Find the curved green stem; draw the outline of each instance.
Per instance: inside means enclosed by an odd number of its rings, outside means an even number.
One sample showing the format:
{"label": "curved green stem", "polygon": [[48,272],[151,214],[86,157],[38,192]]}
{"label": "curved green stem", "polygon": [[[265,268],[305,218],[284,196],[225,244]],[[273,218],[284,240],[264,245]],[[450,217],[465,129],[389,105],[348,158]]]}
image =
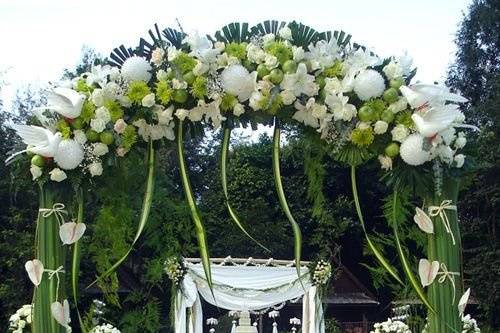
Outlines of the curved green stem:
{"label": "curved green stem", "polygon": [[199,250],[207,282],[213,293],[212,286],[213,286],[212,279],[210,261],[206,234],[204,225],[195,200],[187,170],[184,154],[183,135],[183,122],[179,121],[178,125],[177,142],[178,159],[180,172],[183,186],[187,202],[190,210],[191,216],[195,226],[195,230],[198,242]]}
{"label": "curved green stem", "polygon": [[226,124],[223,131],[223,138],[221,150],[221,176],[222,186],[225,198],[226,205],[230,216],[233,221],[240,229],[243,233],[258,245],[266,251],[271,252],[270,250],[259,242],[253,237],[249,234],[243,225],[235,211],[229,202],[227,175],[227,166],[229,146],[231,130],[229,126]]}
{"label": "curved green stem", "polygon": [[[71,282],[73,295],[73,299],[77,313],[78,318],[81,330],[84,332],[86,332],[81,315],[79,310],[78,303],[78,282],[80,269],[81,251],[81,240],[74,243],[73,248],[71,270]],[[84,200],[83,199],[83,190],[81,187],[77,190],[76,199],[78,207],[77,216],[77,223],[83,223]]]}
{"label": "curved green stem", "polygon": [[273,152],[272,159],[274,179],[276,189],[281,207],[292,227],[294,236],[294,249],[295,263],[298,275],[300,277],[300,268],[302,244],[302,236],[300,228],[293,216],[288,205],[283,187],[281,176],[280,165],[280,128],[278,119],[275,117],[275,122],[273,140]]}
{"label": "curved green stem", "polygon": [[425,306],[433,313],[435,313],[435,310],[429,302],[422,287],[421,287],[420,283],[413,273],[407,258],[403,250],[400,240],[398,232],[398,222],[396,216],[396,210],[397,192],[398,191],[394,190],[393,199],[393,209],[392,216],[393,222],[393,230],[395,238],[397,250],[399,256],[405,273],[417,295]]}
{"label": "curved green stem", "polygon": [[135,244],[141,235],[144,228],[148,220],[151,206],[153,198],[154,186],[155,157],[155,153],[151,139],[148,145],[148,174],[146,184],[146,189],[144,195],[141,212],[139,223],[136,234],[130,247],[126,253],[119,260],[87,287],[88,288],[93,285],[97,282],[108,276],[115,271],[118,266],[125,260],[133,249]]}
{"label": "curved green stem", "polygon": [[356,209],[357,213],[359,219],[366,239],[369,247],[377,259],[380,263],[388,272],[391,276],[401,284],[404,284],[396,271],[384,257],[382,253],[378,250],[374,243],[371,240],[368,235],[364,221],[360,205],[358,193],[357,188],[356,177],[355,166],[351,166],[351,178],[352,190]]}

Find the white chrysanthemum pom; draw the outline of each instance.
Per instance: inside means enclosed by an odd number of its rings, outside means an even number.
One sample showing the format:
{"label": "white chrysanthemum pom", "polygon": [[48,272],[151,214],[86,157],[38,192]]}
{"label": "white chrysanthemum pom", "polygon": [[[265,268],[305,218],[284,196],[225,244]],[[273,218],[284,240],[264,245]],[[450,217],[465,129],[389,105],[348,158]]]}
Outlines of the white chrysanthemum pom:
{"label": "white chrysanthemum pom", "polygon": [[417,166],[429,161],[430,157],[430,152],[423,150],[423,143],[424,137],[419,134],[411,134],[403,141],[400,147],[400,154],[402,158],[406,163],[410,165]]}
{"label": "white chrysanthemum pom", "polygon": [[130,81],[143,81],[147,82],[151,79],[151,75],[150,71],[153,69],[147,60],[142,57],[134,56],[127,59],[122,66],[121,71],[122,76],[125,80]]}
{"label": "white chrysanthemum pom", "polygon": [[256,72],[251,73],[250,74],[246,68],[239,64],[235,64],[229,66],[222,71],[221,75],[223,90],[232,95],[237,96],[240,102],[243,102],[249,99],[251,95],[255,90],[256,84]]}
{"label": "white chrysanthemum pom", "polygon": [[355,79],[354,86],[354,90],[360,99],[364,101],[374,97],[378,97],[382,95],[385,89],[385,85],[384,80],[382,76],[379,72],[370,69],[364,71],[357,75]]}
{"label": "white chrysanthemum pom", "polygon": [[60,142],[58,149],[54,157],[55,162],[63,169],[68,170],[74,169],[83,161],[84,157],[84,152],[82,146],[76,141],[72,139],[68,139]]}

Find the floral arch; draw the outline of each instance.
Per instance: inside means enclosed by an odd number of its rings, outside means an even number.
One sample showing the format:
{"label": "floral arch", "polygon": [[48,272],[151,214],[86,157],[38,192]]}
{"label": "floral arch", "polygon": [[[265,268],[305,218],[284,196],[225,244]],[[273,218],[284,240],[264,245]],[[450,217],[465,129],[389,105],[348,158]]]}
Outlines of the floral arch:
{"label": "floral arch", "polygon": [[[266,21],[254,26],[244,23],[229,24],[213,35],[186,34],[171,28],[149,30],[149,40],[141,39],[137,48],[118,47],[110,54],[109,65],[94,66],[91,71],[53,88],[48,97],[48,105],[34,111],[38,121],[33,125],[12,125],[27,146],[9,159],[21,163],[30,159],[29,169],[40,190],[40,208],[37,222],[36,255],[24,265],[35,287],[33,320],[35,332],[62,332],[69,327],[69,298],[77,312],[80,245],[78,241],[84,232],[82,187],[96,186],[102,173],[111,171],[115,162],[133,149],[144,152],[148,162],[143,203],[136,233],[128,255],[146,226],[152,199],[157,149],[165,145],[176,146],[183,187],[194,225],[207,284],[213,286],[208,246],[203,221],[191,188],[188,170],[184,156],[184,139],[201,134],[204,128],[222,129],[224,134],[221,146],[221,180],[227,208],[234,223],[249,237],[263,247],[245,228],[244,224],[231,204],[226,175],[231,130],[236,127],[274,126],[273,167],[276,190],[282,210],[293,227],[296,269],[300,276],[301,248],[301,232],[288,205],[280,171],[280,141],[282,124],[292,124],[337,160],[351,168],[352,190],[357,213],[371,252],[394,280],[402,284],[409,282],[428,311],[429,332],[460,332],[460,320],[469,293],[463,294],[460,255],[461,248],[457,214],[458,181],[465,157],[460,151],[466,143],[465,118],[458,105],[466,99],[442,86],[411,83],[416,71],[408,55],[383,59],[361,45],[351,42],[351,36],[341,31],[320,32],[297,22]],[[394,236],[404,277],[384,256],[365,227],[356,182],[356,167],[372,159],[378,159],[393,194],[384,208]],[[418,268],[412,266],[398,237],[398,223],[410,223],[399,212],[410,188],[415,191],[420,200],[413,219],[428,238],[427,258],[421,259]],[[127,258],[126,254],[99,279],[111,273]],[[71,274],[71,288],[67,288],[60,274]],[[71,250],[71,265],[65,262],[65,253]]]}

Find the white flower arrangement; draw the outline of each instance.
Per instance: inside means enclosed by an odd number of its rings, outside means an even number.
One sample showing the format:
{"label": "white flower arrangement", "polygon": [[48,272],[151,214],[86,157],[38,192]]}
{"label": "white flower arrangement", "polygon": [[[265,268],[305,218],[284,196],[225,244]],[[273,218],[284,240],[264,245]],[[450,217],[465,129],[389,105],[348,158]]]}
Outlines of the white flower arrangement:
{"label": "white flower arrangement", "polygon": [[182,261],[182,260],[177,257],[170,257],[165,261],[164,265],[164,269],[167,274],[169,278],[175,284],[173,285],[179,286],[181,283],[184,277],[187,273],[187,270]]}
{"label": "white flower arrangement", "polygon": [[29,329],[32,321],[32,304],[28,304],[24,305],[19,309],[12,315],[10,316],[9,321],[9,332],[18,333],[28,332],[32,330]]}
{"label": "white flower arrangement", "polygon": [[108,323],[106,324],[102,324],[98,326],[96,326],[89,332],[92,333],[121,333],[121,331],[112,325]]}
{"label": "white flower arrangement", "polygon": [[371,333],[412,333],[409,328],[404,322],[397,320],[393,320],[389,318],[386,322],[376,323],[375,322],[373,330],[369,332]]}
{"label": "white flower arrangement", "polygon": [[314,266],[314,268],[312,274],[312,284],[316,286],[322,286],[327,284],[332,275],[332,269],[331,264],[323,260],[319,260]]}

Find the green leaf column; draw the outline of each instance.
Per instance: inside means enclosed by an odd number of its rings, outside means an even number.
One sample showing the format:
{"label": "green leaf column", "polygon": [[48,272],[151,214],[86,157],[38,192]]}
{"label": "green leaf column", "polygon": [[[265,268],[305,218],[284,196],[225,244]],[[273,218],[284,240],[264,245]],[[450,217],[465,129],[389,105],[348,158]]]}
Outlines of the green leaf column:
{"label": "green leaf column", "polygon": [[[66,332],[66,329],[55,321],[52,316],[50,308],[52,303],[56,301],[61,302],[66,297],[65,290],[65,273],[59,273],[60,281],[57,296],[57,279],[55,275],[50,279],[45,271],[40,284],[35,290],[34,297],[34,308],[32,330],[33,333],[61,333]],[[65,250],[59,236],[59,223],[54,213],[45,218],[40,212],[37,221],[36,246],[36,258],[40,260],[43,264],[45,269],[55,270],[65,263]],[[40,208],[52,208],[55,203],[61,202],[62,197],[56,187],[56,184],[45,184],[44,186],[40,185],[39,204]]]}
{"label": "green leaf column", "polygon": [[[445,264],[449,272],[457,272],[461,276],[452,276],[455,282],[455,293],[452,284],[448,277],[442,284],[437,280],[443,275],[439,275],[436,279],[428,288],[428,298],[436,313],[428,313],[429,323],[429,333],[458,332],[462,332],[462,326],[457,307],[459,299],[463,293],[461,258],[462,247],[459,226],[456,210],[445,210],[450,226],[457,244],[453,244],[451,236],[446,230],[445,226],[440,216],[433,217],[434,229],[434,234],[429,235],[428,246],[428,257],[430,261],[437,261]],[[426,207],[433,206],[439,206],[445,200],[452,200],[451,205],[457,205],[458,194],[459,186],[458,181],[450,178],[445,178],[443,182],[441,195],[427,196],[425,200]]]}

